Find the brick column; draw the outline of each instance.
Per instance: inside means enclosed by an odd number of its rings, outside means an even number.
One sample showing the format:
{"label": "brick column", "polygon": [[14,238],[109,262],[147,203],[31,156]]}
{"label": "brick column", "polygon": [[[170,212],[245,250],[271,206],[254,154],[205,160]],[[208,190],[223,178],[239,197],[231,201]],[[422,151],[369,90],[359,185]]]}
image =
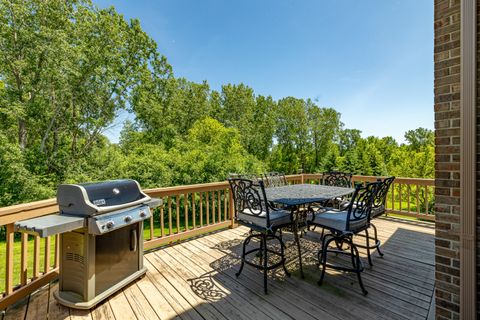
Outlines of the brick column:
{"label": "brick column", "polygon": [[436,220],[435,255],[436,266],[435,270],[436,286],[436,313],[437,319],[454,319],[459,318],[460,272],[459,250],[460,236],[460,0],[435,0],[435,46],[434,50],[435,72],[435,82],[434,86],[435,100],[435,137],[436,141],[435,178],[435,192],[436,202],[435,206]]}

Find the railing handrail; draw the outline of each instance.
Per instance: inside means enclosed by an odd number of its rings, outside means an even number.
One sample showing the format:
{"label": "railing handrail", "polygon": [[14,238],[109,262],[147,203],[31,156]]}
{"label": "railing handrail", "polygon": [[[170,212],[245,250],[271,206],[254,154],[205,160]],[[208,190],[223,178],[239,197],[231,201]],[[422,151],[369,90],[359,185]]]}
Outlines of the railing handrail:
{"label": "railing handrail", "polygon": [[[0,207],[0,226],[15,222],[26,218],[19,219],[14,217],[19,214],[26,213],[31,214],[27,219],[58,212],[58,206],[55,198],[48,199],[4,207]],[[229,186],[226,180],[221,182],[216,182],[208,183],[155,188],[144,189],[143,191],[150,196],[168,196],[188,192],[216,191]],[[430,186],[434,186],[434,179],[422,178],[414,178],[396,177],[394,183],[414,184]],[[299,174],[286,176],[288,180],[294,180],[299,179],[303,180],[310,179],[321,179],[322,173],[312,173],[310,174]],[[369,176],[355,175],[351,178],[355,181],[375,181],[383,176]]]}
{"label": "railing handrail", "polygon": [[[395,180],[396,183],[416,183],[420,185],[423,185],[434,186],[435,179],[431,178],[418,178],[400,177],[396,177]],[[352,178],[355,181],[375,181],[379,178],[385,178],[388,176],[371,176],[357,175],[353,175]],[[322,173],[316,173],[312,174],[303,174],[304,179],[321,179],[323,175]]]}

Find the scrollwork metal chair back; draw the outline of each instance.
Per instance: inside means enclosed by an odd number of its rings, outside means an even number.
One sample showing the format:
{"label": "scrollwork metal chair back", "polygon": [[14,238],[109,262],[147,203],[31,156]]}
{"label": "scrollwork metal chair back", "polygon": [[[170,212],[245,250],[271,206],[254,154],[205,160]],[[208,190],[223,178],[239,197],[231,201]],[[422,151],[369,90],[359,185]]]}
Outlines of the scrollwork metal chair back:
{"label": "scrollwork metal chair back", "polygon": [[228,179],[232,191],[235,207],[235,215],[238,220],[239,212],[251,215],[258,216],[264,213],[266,217],[267,226],[270,225],[269,208],[267,204],[263,181],[260,180],[254,183],[252,180],[239,178]]}
{"label": "scrollwork metal chair back", "polygon": [[346,187],[351,187],[352,185],[352,174],[337,171],[333,171],[331,172],[324,172],[322,178],[324,186],[325,185],[331,186]]}
{"label": "scrollwork metal chair back", "polygon": [[395,179],[394,175],[393,177],[386,178],[382,181],[380,178],[377,182],[380,182],[379,189],[375,197],[373,202],[372,209],[376,214],[377,215],[383,214],[385,211],[387,196],[390,187]]}
{"label": "scrollwork metal chair back", "polygon": [[355,190],[350,203],[347,209],[348,211],[346,229],[350,231],[351,222],[362,221],[366,222],[361,226],[369,224],[370,218],[370,213],[372,208],[373,202],[378,192],[381,182],[372,182],[374,183],[369,183],[365,186],[358,185]]}
{"label": "scrollwork metal chair back", "polygon": [[275,172],[271,172],[266,174],[265,175],[265,179],[267,188],[268,187],[276,187],[288,185],[288,183],[284,174],[283,173]]}

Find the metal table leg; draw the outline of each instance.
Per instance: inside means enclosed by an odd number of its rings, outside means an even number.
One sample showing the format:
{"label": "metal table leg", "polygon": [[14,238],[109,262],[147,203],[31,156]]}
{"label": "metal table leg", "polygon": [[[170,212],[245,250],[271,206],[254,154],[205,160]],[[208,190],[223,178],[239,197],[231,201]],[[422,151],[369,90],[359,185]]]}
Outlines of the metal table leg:
{"label": "metal table leg", "polygon": [[[292,208],[292,216],[294,220],[293,227],[294,238],[297,244],[300,273],[302,279],[304,279],[304,275],[302,261],[301,251],[299,235],[299,214],[296,208]],[[297,211],[297,212],[294,212],[294,210]]]}

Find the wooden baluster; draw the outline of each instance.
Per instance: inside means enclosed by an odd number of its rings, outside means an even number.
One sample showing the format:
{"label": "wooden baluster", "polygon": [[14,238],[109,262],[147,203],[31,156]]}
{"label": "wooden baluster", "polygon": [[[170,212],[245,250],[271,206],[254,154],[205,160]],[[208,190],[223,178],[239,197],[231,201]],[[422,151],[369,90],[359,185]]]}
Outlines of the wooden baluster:
{"label": "wooden baluster", "polygon": [[22,244],[20,258],[20,282],[22,286],[27,284],[28,274],[28,234],[24,233],[21,234]]}
{"label": "wooden baluster", "polygon": [[176,195],[176,229],[176,233],[179,233],[180,231],[180,195]]}
{"label": "wooden baluster", "polygon": [[417,212],[417,216],[421,215],[420,214],[419,198],[419,186],[420,185],[416,184],[416,202]]}
{"label": "wooden baluster", "polygon": [[408,183],[407,188],[407,205],[408,211],[410,214],[410,186]]}
{"label": "wooden baluster", "polygon": [[402,186],[400,183],[399,188],[399,198],[400,212],[402,211]]}
{"label": "wooden baluster", "polygon": [[209,209],[209,193],[207,190],[206,195],[206,225],[209,225],[210,224]]}
{"label": "wooden baluster", "polygon": [[429,208],[428,193],[428,186],[425,186],[425,204],[426,210],[425,214],[429,215],[428,214],[429,212]]}
{"label": "wooden baluster", "polygon": [[395,205],[395,183],[392,183],[392,211],[394,211]]}
{"label": "wooden baluster", "polygon": [[200,227],[203,227],[203,192],[201,192],[200,195],[200,199],[199,203],[200,207]]}
{"label": "wooden baluster", "polygon": [[212,215],[212,224],[215,224],[216,223],[215,214],[215,191],[213,191],[211,192],[212,198],[211,196],[212,204],[212,211],[211,209]]}
{"label": "wooden baluster", "polygon": [[7,225],[6,226],[6,268],[5,291],[7,295],[13,293],[13,266],[14,260],[13,262],[14,254],[13,250],[14,248],[14,224],[12,223]]}
{"label": "wooden baluster", "polygon": [[152,240],[154,237],[154,210],[152,207],[150,210],[151,214],[150,219],[150,238],[148,239]]}
{"label": "wooden baluster", "polygon": [[168,210],[169,228],[169,235],[171,235],[173,234],[172,229],[172,223],[173,225],[172,218],[172,205],[171,196],[169,196],[168,199]]}
{"label": "wooden baluster", "polygon": [[28,234],[24,233],[21,233],[21,258],[20,275],[21,285],[26,285],[28,277]]}
{"label": "wooden baluster", "polygon": [[188,197],[186,193],[183,195],[184,203],[184,211],[185,227],[185,231],[188,231],[189,227],[188,218]]}
{"label": "wooden baluster", "polygon": [[57,268],[59,267],[60,259],[60,237],[57,233],[57,235],[55,235],[55,254],[54,267]]}
{"label": "wooden baluster", "polygon": [[51,241],[50,237],[46,237],[45,239],[45,243],[44,254],[45,252],[44,259],[44,273],[48,273],[50,270],[50,249]]}
{"label": "wooden baluster", "polygon": [[165,235],[164,227],[165,229],[164,222],[164,206],[163,203],[160,207],[160,227],[161,237],[164,237]]}
{"label": "wooden baluster", "polygon": [[217,192],[218,204],[217,202],[218,210],[218,219],[217,221],[219,224],[222,220],[221,219],[221,199],[220,190],[218,190]]}
{"label": "wooden baluster", "polygon": [[225,189],[223,190],[224,204],[223,212],[224,216],[224,221],[227,221],[228,217],[227,210],[228,206],[227,208],[227,189]]}
{"label": "wooden baluster", "polygon": [[34,236],[34,251],[33,270],[33,277],[34,279],[39,277],[40,273],[40,237],[38,236]]}
{"label": "wooden baluster", "polygon": [[192,193],[192,213],[193,229],[197,228],[196,227],[196,212],[195,197],[195,193]]}

